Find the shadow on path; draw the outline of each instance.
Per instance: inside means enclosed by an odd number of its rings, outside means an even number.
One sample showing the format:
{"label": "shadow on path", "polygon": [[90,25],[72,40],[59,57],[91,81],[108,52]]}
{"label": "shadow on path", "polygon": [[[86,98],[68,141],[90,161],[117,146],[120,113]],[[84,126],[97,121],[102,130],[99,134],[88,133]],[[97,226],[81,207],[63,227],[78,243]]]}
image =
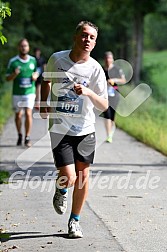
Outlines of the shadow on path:
{"label": "shadow on path", "polygon": [[[48,234],[43,234],[40,232],[13,232],[11,233],[3,233],[1,238],[1,242],[6,242],[10,240],[14,240],[27,239],[35,239],[39,238],[56,237],[61,237],[67,239],[73,239],[69,237],[68,233],[64,233]],[[32,234],[30,235],[25,235],[27,234]]]}

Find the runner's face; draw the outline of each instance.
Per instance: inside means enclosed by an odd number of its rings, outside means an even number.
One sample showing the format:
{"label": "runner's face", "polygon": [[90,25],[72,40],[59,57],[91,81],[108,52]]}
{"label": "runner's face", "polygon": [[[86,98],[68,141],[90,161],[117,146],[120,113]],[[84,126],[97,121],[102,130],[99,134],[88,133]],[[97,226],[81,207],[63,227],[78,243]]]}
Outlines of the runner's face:
{"label": "runner's face", "polygon": [[26,55],[29,51],[29,43],[25,40],[23,40],[19,46],[19,51],[21,55]]}
{"label": "runner's face", "polygon": [[40,50],[36,50],[35,55],[37,58],[40,58],[41,52]]}
{"label": "runner's face", "polygon": [[114,60],[112,55],[109,55],[105,57],[105,61],[108,66],[112,64],[113,64]]}
{"label": "runner's face", "polygon": [[84,25],[86,26],[83,26],[79,32],[75,35],[74,41],[75,43],[75,47],[79,49],[80,50],[87,52],[91,52],[93,49],[96,43],[97,33],[97,31],[92,27],[88,25]]}

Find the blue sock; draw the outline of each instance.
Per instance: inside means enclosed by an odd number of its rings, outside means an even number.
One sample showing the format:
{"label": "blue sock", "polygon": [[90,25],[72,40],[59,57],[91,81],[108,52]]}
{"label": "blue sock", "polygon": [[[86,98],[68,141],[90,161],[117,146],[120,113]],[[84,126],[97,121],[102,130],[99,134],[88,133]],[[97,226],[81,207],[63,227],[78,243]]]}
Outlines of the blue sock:
{"label": "blue sock", "polygon": [[67,188],[62,188],[64,189],[59,189],[60,193],[63,194],[64,194],[68,191]]}
{"label": "blue sock", "polygon": [[77,221],[81,220],[80,219],[80,215],[77,215],[71,212],[70,219],[69,220],[73,219],[72,218],[76,220]]}

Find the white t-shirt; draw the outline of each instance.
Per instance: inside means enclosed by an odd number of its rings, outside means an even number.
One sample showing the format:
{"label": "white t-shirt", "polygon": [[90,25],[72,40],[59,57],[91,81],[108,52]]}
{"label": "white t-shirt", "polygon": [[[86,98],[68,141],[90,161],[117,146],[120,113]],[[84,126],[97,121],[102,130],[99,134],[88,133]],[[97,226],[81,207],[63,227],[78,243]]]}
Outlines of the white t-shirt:
{"label": "white t-shirt", "polygon": [[46,69],[44,75],[44,80],[52,82],[51,94],[52,118],[50,118],[50,130],[57,133],[77,136],[84,135],[91,133],[95,131],[94,123],[95,123],[94,105],[93,104],[89,97],[82,95],[77,95],[73,88],[75,83],[79,83],[89,88],[97,94],[102,97],[108,99],[106,78],[103,70],[99,63],[91,57],[90,57],[88,61],[81,63],[75,63],[70,59],[69,54],[71,50],[55,52],[50,58],[47,64]]}

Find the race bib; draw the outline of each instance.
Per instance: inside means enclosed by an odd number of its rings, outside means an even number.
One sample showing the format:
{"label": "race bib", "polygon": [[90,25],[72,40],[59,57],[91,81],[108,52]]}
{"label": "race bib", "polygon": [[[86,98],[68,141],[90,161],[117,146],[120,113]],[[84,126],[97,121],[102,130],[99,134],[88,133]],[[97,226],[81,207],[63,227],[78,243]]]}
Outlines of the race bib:
{"label": "race bib", "polygon": [[59,95],[57,104],[56,109],[56,111],[60,113],[63,113],[63,115],[67,116],[80,117],[82,112],[83,103],[83,99],[79,98],[81,97],[76,98],[72,98],[65,96],[60,96]]}
{"label": "race bib", "polygon": [[42,68],[41,67],[37,67],[37,70],[36,70],[39,74],[40,76],[42,72]]}
{"label": "race bib", "polygon": [[109,87],[108,90],[108,96],[112,96],[111,97],[115,96],[115,89],[113,87]]}
{"label": "race bib", "polygon": [[25,88],[33,86],[32,85],[32,83],[31,78],[20,78],[19,81],[19,85],[21,88]]}

